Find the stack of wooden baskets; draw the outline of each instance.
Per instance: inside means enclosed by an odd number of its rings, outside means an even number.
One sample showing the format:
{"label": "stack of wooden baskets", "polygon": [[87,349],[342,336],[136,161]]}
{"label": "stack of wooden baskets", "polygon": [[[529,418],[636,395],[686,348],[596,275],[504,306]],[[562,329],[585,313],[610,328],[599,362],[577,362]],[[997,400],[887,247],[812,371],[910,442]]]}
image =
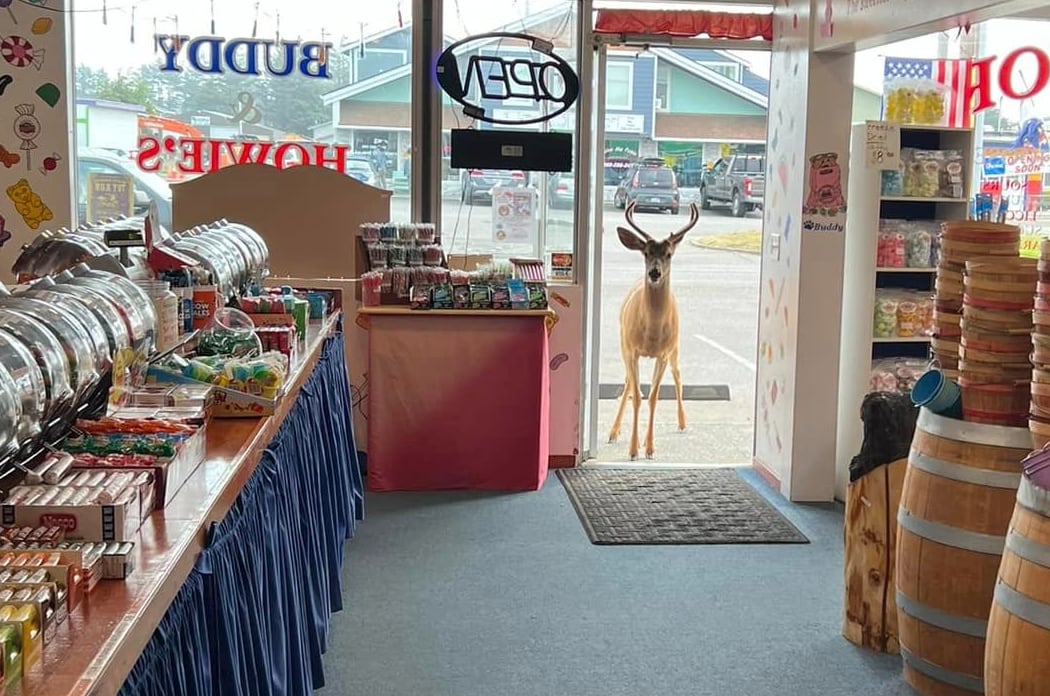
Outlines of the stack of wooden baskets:
{"label": "stack of wooden baskets", "polygon": [[1032,348],[1034,293],[1039,276],[1037,259],[988,257],[969,260],[965,263],[963,311],[959,355],[959,382],[962,392],[963,419],[968,421],[1012,427],[1025,427],[1028,423],[1031,397],[1032,365],[1030,359]]}
{"label": "stack of wooden baskets", "polygon": [[936,296],[934,314],[935,329],[931,344],[934,357],[948,377],[957,379],[960,346],[962,333],[961,323],[963,306],[965,265],[969,259],[990,257],[1017,258],[1019,254],[1020,240],[1020,229],[1016,226],[981,221],[964,220],[943,222],[940,240],[940,256],[936,273]]}
{"label": "stack of wooden baskets", "polygon": [[1032,361],[1031,410],[1029,425],[1035,448],[1041,448],[1050,441],[1050,240],[1043,240],[1041,247],[1041,256],[1038,262],[1038,284],[1035,300]]}

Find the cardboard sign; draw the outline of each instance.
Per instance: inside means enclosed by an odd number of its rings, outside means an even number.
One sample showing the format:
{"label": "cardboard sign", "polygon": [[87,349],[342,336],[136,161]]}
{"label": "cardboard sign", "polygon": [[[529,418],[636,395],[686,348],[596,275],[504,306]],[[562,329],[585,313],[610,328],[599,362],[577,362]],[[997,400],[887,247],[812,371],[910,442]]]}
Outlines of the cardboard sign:
{"label": "cardboard sign", "polygon": [[125,175],[101,173],[89,173],[87,181],[86,217],[88,221],[96,221],[116,217],[133,215],[134,209],[134,178],[130,175]]}
{"label": "cardboard sign", "polygon": [[876,121],[866,121],[865,147],[866,151],[866,167],[870,169],[894,171],[900,167],[900,145],[901,139],[900,128],[898,124]]}
{"label": "cardboard sign", "polygon": [[492,191],[492,218],[493,240],[498,243],[532,243],[538,232],[537,199],[536,190],[517,187],[513,188],[495,187]]}

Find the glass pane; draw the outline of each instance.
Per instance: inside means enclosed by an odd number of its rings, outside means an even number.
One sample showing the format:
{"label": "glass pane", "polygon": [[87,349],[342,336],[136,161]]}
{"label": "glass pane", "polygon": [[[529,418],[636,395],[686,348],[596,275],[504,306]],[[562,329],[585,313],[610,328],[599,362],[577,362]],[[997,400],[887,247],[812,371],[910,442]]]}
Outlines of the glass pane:
{"label": "glass pane", "polygon": [[622,63],[620,64],[610,64],[607,71],[606,84],[606,103],[608,108],[630,108],[632,99],[631,89],[632,75],[632,65]]}
{"label": "glass pane", "polygon": [[[521,257],[550,259],[551,253],[574,252],[573,221],[575,198],[574,172],[555,172],[482,169],[451,169],[451,149],[445,149],[449,158],[443,183],[442,212],[442,244],[454,259],[470,263]],[[556,54],[576,69],[576,3],[571,0],[534,0],[529,3],[486,3],[484,14],[471,11],[483,2],[463,1],[444,4],[444,28],[448,43],[470,36],[495,31],[521,32],[552,41]],[[517,125],[483,123],[464,116],[462,107],[446,98],[442,122],[447,134],[454,129],[510,129],[539,133],[573,133],[575,129],[575,107],[546,122]],[[474,102],[482,105],[488,114],[512,121],[526,120],[557,110],[558,104],[520,97],[500,100],[482,100],[476,77],[469,86]],[[534,61],[540,57],[516,41],[494,41],[458,54],[461,74],[466,75],[471,54],[510,61],[518,59]],[[503,198],[493,204],[493,194],[508,190],[514,193],[528,192],[532,203],[510,207]],[[565,88],[556,74],[548,70],[543,79],[543,87],[553,95],[560,95]],[[498,62],[488,62],[480,74],[485,78],[502,69]],[[505,94],[505,90],[494,81],[486,79],[486,93]],[[508,218],[516,222],[514,233],[505,233]],[[514,88],[511,93],[520,95],[529,88]]]}
{"label": "glass pane", "polygon": [[[157,203],[163,225],[171,226],[171,185],[242,161],[277,166],[327,166],[366,183],[393,190],[394,217],[408,219],[411,92],[409,86],[411,24],[400,26],[397,2],[380,0],[368,8],[333,5],[323,0],[300,0],[294,12],[278,13],[273,3],[239,0],[179,3],[162,12],[148,3],[131,3],[100,12],[100,0],[73,0],[77,150],[81,221],[88,217],[87,174],[101,165],[132,178],[136,213],[149,201]],[[172,36],[190,37],[176,43]]]}

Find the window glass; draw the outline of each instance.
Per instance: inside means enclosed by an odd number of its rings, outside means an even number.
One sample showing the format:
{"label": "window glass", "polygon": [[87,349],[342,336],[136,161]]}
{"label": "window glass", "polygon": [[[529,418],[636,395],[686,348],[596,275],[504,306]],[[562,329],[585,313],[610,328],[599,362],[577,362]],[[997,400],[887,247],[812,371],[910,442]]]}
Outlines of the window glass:
{"label": "window glass", "polygon": [[641,188],[669,188],[674,186],[674,176],[672,171],[668,168],[653,168],[645,167],[638,170],[638,186]]}
{"label": "window glass", "polygon": [[614,62],[610,61],[607,65],[606,78],[606,103],[608,109],[632,109],[632,84],[633,66],[626,62]]}
{"label": "window glass", "polygon": [[[86,163],[103,161],[135,178],[135,188],[160,202],[161,223],[170,227],[170,185],[241,161],[278,166],[324,166],[392,192],[393,219],[408,220],[411,110],[410,67],[412,28],[394,0],[379,0],[370,4],[298,0],[292,12],[273,0],[187,0],[161,8],[152,2],[110,3],[105,13],[99,0],[71,0],[74,42],[77,157]],[[78,167],[78,193],[84,196],[88,165]],[[212,69],[211,55],[219,55],[218,69]],[[175,43],[172,36],[190,37]],[[219,37],[215,48],[208,37]],[[190,55],[200,57],[195,67]]]}
{"label": "window glass", "polygon": [[665,63],[661,63],[658,68],[656,86],[656,102],[655,106],[658,111],[666,111],[670,109],[670,96],[671,66]]}

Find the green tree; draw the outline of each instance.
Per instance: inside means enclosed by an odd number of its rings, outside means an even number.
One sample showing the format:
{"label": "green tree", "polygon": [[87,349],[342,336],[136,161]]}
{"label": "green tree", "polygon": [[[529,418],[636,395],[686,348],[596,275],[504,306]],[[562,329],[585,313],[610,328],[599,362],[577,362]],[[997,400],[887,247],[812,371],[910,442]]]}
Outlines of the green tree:
{"label": "green tree", "polygon": [[141,106],[145,110],[151,113],[155,112],[154,95],[150,85],[142,79],[141,68],[124,73],[119,73],[113,78],[106,71],[85,66],[78,66],[75,75],[77,96],[117,102]]}

